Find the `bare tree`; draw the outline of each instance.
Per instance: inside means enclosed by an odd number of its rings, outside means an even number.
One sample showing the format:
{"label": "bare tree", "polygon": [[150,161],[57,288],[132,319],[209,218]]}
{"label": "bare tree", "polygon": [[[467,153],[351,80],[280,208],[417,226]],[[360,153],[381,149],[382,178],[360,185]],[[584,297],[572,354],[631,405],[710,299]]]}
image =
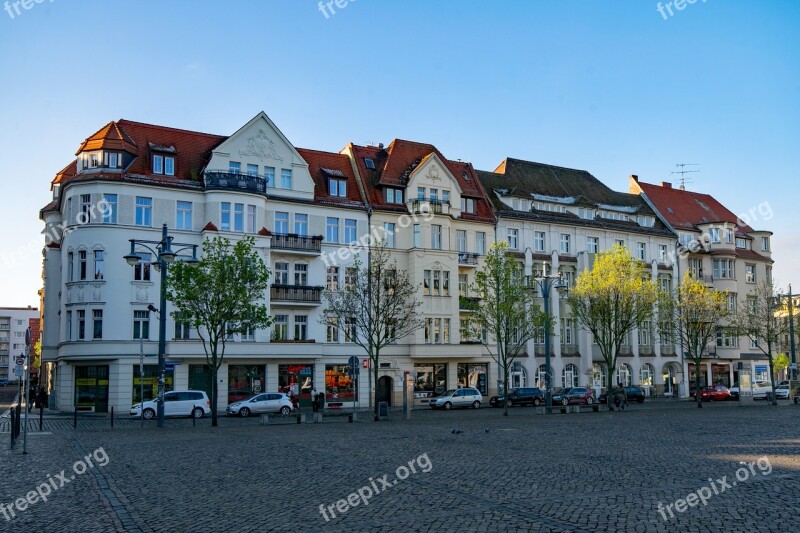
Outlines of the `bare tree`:
{"label": "bare tree", "polygon": [[363,349],[370,361],[373,374],[375,419],[378,420],[378,390],[379,366],[381,351],[387,346],[421,328],[423,324],[419,310],[421,303],[414,298],[418,288],[411,283],[407,272],[398,268],[385,244],[381,242],[371,248],[367,265],[363,264],[357,254],[351,272],[345,272],[345,282],[339,290],[323,292],[327,303],[320,322],[335,327],[344,333],[346,341],[355,343]]}

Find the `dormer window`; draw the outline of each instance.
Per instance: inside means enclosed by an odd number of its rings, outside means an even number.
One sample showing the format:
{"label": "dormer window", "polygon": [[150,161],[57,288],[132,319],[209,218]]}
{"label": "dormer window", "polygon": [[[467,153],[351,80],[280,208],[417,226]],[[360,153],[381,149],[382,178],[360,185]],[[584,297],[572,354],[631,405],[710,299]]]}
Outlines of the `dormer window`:
{"label": "dormer window", "polygon": [[386,202],[392,204],[403,204],[403,190],[401,189],[386,188]]}
{"label": "dormer window", "polygon": [[747,248],[747,244],[746,239],[742,238],[736,238],[736,247],[741,249],[745,249]]}
{"label": "dormer window", "polygon": [[329,196],[346,197],[347,195],[347,181],[344,179],[339,179],[329,178]]}
{"label": "dormer window", "polygon": [[364,161],[365,167],[370,170],[375,170],[375,164],[373,159],[364,157]]}
{"label": "dormer window", "polygon": [[89,157],[89,164],[90,168],[97,168],[99,165],[99,158],[97,153],[91,153]]}
{"label": "dormer window", "polygon": [[462,212],[471,213],[475,213],[475,201],[473,198],[469,198],[461,197],[461,208]]}
{"label": "dormer window", "polygon": [[175,158],[172,156],[157,155],[153,155],[153,174],[171,175],[175,175]]}
{"label": "dormer window", "polygon": [[643,215],[638,215],[637,220],[638,224],[643,227],[653,227],[655,223],[655,217],[651,216]]}

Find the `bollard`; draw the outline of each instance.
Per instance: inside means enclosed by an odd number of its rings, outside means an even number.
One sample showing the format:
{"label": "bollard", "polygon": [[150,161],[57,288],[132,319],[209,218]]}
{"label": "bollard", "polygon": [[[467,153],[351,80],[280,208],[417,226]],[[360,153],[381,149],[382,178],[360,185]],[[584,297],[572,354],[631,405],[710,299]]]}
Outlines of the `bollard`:
{"label": "bollard", "polygon": [[111,426],[113,429],[114,425],[114,408],[112,405],[111,410]]}
{"label": "bollard", "polygon": [[74,410],[74,415],[73,428],[76,429],[77,427],[78,411],[76,406]]}
{"label": "bollard", "polygon": [[18,404],[16,411],[16,415],[13,426],[13,430],[15,434],[15,440],[18,440],[21,430],[21,416],[22,408]]}
{"label": "bollard", "polygon": [[41,432],[43,429],[43,408],[44,407],[40,406],[39,421],[39,431]]}
{"label": "bollard", "polygon": [[15,408],[12,406],[10,409],[10,432],[9,430],[11,440],[10,445],[12,450],[14,449],[15,439],[14,421],[15,417]]}
{"label": "bollard", "polygon": [[193,427],[196,427],[196,417],[194,416],[195,408],[196,410],[196,405],[193,405],[192,416]]}

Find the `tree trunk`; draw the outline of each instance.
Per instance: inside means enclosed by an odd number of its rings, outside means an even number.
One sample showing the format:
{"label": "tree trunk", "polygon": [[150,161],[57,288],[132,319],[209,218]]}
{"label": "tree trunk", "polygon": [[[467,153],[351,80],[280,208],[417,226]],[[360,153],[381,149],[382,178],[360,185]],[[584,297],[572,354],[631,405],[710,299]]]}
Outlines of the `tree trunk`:
{"label": "tree trunk", "polygon": [[[697,362],[695,362],[695,376],[696,384],[695,397],[697,405],[697,408],[702,408],[701,394],[701,378],[702,376],[700,370],[700,364]],[[740,388],[740,395],[741,393],[741,386]]]}
{"label": "tree trunk", "polygon": [[769,359],[770,375],[771,381],[772,401],[772,405],[776,406],[778,405],[776,392],[775,381],[775,374],[773,358],[770,355]]}
{"label": "tree trunk", "polygon": [[[373,364],[373,369],[374,397],[374,421],[379,421],[378,393],[379,390],[378,387],[379,372],[378,357],[375,357],[373,362],[371,359],[371,364]],[[435,392],[435,384],[434,386],[434,394]]]}
{"label": "tree trunk", "polygon": [[613,370],[606,360],[607,366],[607,392],[606,390],[607,397],[607,401],[608,407],[610,411],[614,411],[614,399],[612,394],[613,378]]}
{"label": "tree trunk", "polygon": [[504,375],[503,378],[503,387],[504,409],[503,416],[508,416],[509,412],[508,393],[509,389],[508,384],[509,374],[508,367],[508,363],[506,360],[503,368]]}
{"label": "tree trunk", "polygon": [[216,357],[215,359],[212,374],[211,407],[212,427],[217,427],[218,425],[217,409],[218,387],[218,379],[217,379],[219,367],[217,365]]}

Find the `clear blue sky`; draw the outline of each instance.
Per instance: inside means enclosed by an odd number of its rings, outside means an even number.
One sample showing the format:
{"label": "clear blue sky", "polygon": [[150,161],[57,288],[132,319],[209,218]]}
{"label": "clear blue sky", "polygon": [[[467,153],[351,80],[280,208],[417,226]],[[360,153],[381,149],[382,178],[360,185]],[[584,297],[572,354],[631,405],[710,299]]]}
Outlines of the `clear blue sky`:
{"label": "clear blue sky", "polygon": [[38,210],[50,200],[49,181],[72,157],[80,142],[110,120],[122,118],[220,134],[230,134],[263,109],[296,146],[336,151],[347,142],[388,142],[397,137],[434,143],[449,157],[472,161],[478,169],[492,169],[506,156],[586,169],[615,189],[627,191],[629,173],[651,183],[670,179],[676,163],[700,163],[689,189],[713,194],[737,214],[768,202],[775,216],[752,225],[773,231],[777,281],[800,288],[800,219],[797,215],[800,157],[800,2],[789,0],[760,1],[698,0],[665,20],[652,0],[578,1],[503,1],[355,0],[326,19],[315,0],[220,1],[184,0],[161,2],[45,0],[13,18],[0,10],[2,85],[0,104],[0,170],[2,178],[2,305],[37,304],[41,257],[36,249],[11,259],[7,254],[42,239]]}

